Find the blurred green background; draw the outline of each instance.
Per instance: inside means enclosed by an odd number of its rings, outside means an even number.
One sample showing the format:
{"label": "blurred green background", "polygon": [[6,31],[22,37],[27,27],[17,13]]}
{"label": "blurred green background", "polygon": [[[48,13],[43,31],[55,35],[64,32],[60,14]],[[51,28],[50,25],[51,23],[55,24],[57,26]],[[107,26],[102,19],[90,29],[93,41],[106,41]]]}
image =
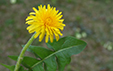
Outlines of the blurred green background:
{"label": "blurred green background", "polygon": [[[70,35],[87,42],[87,46],[84,51],[83,50],[80,54],[72,56],[72,60],[69,66],[68,64],[64,71],[113,71],[113,0],[0,0],[0,63],[4,63],[9,65],[13,65],[17,62],[12,61],[9,57],[8,59],[8,55],[19,55],[20,52],[22,48],[21,45],[25,44],[32,34],[29,34],[26,29],[27,25],[23,24],[25,23],[26,16],[27,17],[29,12],[33,11],[32,8],[32,7],[36,7],[40,5],[41,4],[51,4],[51,6],[55,6],[58,9],[63,12],[64,17],[62,17],[66,20],[63,22],[67,25],[66,26],[63,32],[64,36],[66,36]],[[44,41],[40,43],[39,44],[38,39],[36,39],[33,44],[36,45],[38,45],[46,47],[46,45],[44,42]],[[8,70],[0,65],[0,71],[10,71]],[[32,55],[28,52],[26,52],[26,55]]]}

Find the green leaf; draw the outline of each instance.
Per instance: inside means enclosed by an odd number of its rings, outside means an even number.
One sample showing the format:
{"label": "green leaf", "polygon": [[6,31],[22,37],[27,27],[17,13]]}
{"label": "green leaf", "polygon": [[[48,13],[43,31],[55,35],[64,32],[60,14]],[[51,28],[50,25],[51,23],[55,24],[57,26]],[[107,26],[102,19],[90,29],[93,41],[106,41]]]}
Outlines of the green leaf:
{"label": "green leaf", "polygon": [[[28,70],[29,71],[56,71],[58,67],[58,71],[63,71],[66,65],[70,63],[71,59],[71,57],[72,55],[80,53],[86,46],[86,43],[84,41],[77,39],[74,37],[68,36],[70,37],[64,37],[59,39],[59,41],[54,40],[54,42],[52,43],[49,41],[47,44],[47,45],[49,49],[39,46],[29,46],[28,51],[29,51],[34,54],[35,54],[37,58],[28,57],[26,56],[23,58],[22,65],[26,67]],[[16,61],[17,61],[18,56],[8,56],[12,59]],[[7,68],[12,69],[11,67],[6,65]],[[22,71],[22,70],[24,71],[24,69],[20,70]],[[24,48],[24,45],[23,46]]]}
{"label": "green leaf", "polygon": [[50,42],[46,44],[50,46],[50,44],[52,48],[56,51],[60,50],[59,51],[61,52],[56,53],[57,58],[58,62],[59,71],[63,71],[66,65],[70,63],[71,59],[70,57],[71,55],[80,53],[86,46],[86,43],[83,41],[77,39],[73,37],[69,36],[70,37],[65,37],[60,39],[58,42],[54,41],[54,43],[53,43]]}
{"label": "green leaf", "polygon": [[53,53],[54,52],[50,50],[43,47],[37,46],[30,46],[29,49],[30,49],[34,52],[41,58],[43,59],[49,55]]}
{"label": "green leaf", "polygon": [[61,47],[65,41],[65,38],[61,38],[58,42],[54,39],[53,43],[52,43],[49,41],[46,45],[50,48],[51,48],[55,51],[59,51],[57,50],[62,49]]}
{"label": "green leaf", "polygon": [[25,69],[21,66],[20,65],[19,71],[26,71],[28,70],[23,70]]}
{"label": "green leaf", "polygon": [[43,67],[43,63],[41,63],[39,64],[34,67],[33,66],[33,71],[45,71]]}
{"label": "green leaf", "polygon": [[29,49],[30,50],[32,51],[39,56],[41,60],[36,63],[32,66],[31,67],[32,70],[35,71],[45,71],[43,70],[48,71],[55,71],[57,70],[57,66],[58,66],[58,70],[61,71],[63,71],[66,65],[70,63],[71,59],[71,55],[77,54],[81,52],[86,46],[86,43],[84,41],[76,39],[76,38],[70,36],[68,37],[64,37],[60,39],[59,39],[58,43],[55,39],[53,43],[49,42],[47,44],[48,47],[52,49],[53,49],[53,51],[43,47],[35,46],[30,46]]}
{"label": "green leaf", "polygon": [[[35,53],[33,53],[35,52],[29,49],[26,50],[32,53],[38,58],[40,57]],[[23,49],[25,45],[22,45]],[[30,44],[29,48],[31,46]]]}
{"label": "green leaf", "polygon": [[[23,59],[22,63],[25,67],[31,69],[29,68],[35,64],[35,63],[39,61],[40,60],[38,60],[34,58],[25,56]],[[7,56],[10,58],[16,61],[17,61],[18,57],[19,56]]]}
{"label": "green leaf", "polygon": [[1,65],[7,68],[11,71],[14,71],[15,66],[11,66],[7,65],[1,63]]}
{"label": "green leaf", "polygon": [[[4,64],[1,63],[1,65],[7,68],[11,71],[14,71],[15,66],[13,66],[15,65],[11,66]],[[19,69],[19,71],[26,71],[28,70],[23,70],[25,69],[21,66]]]}
{"label": "green leaf", "polygon": [[[44,62],[41,62],[44,60],[42,59],[46,59],[44,61],[45,64],[48,66],[44,68],[46,68],[46,71],[55,71],[57,68],[57,64],[55,58],[55,56],[52,56],[47,59],[44,57],[49,57],[47,56],[53,53],[54,52],[43,47],[37,46],[30,46],[29,49],[30,49],[36,53],[37,55],[38,53],[38,55],[42,60],[39,62],[40,63],[36,62],[39,63],[35,65],[31,67],[34,68],[32,67],[37,66],[39,64]],[[54,66],[54,67],[53,68],[53,66]],[[33,70],[34,70],[35,69],[33,69]],[[39,71],[40,71],[40,70],[39,69]]]}

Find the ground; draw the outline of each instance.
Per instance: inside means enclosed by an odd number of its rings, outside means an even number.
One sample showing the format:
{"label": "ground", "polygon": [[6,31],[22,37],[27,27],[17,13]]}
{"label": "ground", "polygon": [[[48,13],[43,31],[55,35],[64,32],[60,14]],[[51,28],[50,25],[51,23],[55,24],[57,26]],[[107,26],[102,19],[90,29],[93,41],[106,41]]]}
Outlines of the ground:
{"label": "ground", "polygon": [[[14,4],[10,4],[12,3],[8,0],[1,0],[0,3],[0,47],[0,63],[2,63],[10,65],[15,65],[13,64],[17,63],[8,58],[8,55],[19,55],[20,52],[22,48],[21,45],[25,44],[32,34],[29,34],[26,29],[27,25],[23,24],[25,23],[25,19],[28,15],[29,12],[33,11],[32,8],[32,7],[36,7],[41,4],[51,4],[51,6],[55,6],[58,9],[63,12],[64,17],[62,17],[66,20],[63,22],[67,25],[66,26],[63,32],[64,36],[68,36],[70,35],[85,41],[87,42],[87,46],[80,54],[74,55],[72,56],[72,60],[70,64],[68,65],[67,66],[64,71],[113,71],[113,67],[112,69],[113,63],[113,49],[112,51],[113,45],[112,46],[113,40],[112,36],[113,32],[113,11],[112,0],[16,0],[18,1]],[[42,43],[38,43],[38,39],[36,39],[33,44],[36,45],[38,45],[45,46],[44,40]],[[0,70],[3,71],[8,71],[7,69],[0,65]],[[85,37],[83,37],[81,36],[83,32],[85,33]],[[31,54],[27,52],[26,55],[30,55]]]}

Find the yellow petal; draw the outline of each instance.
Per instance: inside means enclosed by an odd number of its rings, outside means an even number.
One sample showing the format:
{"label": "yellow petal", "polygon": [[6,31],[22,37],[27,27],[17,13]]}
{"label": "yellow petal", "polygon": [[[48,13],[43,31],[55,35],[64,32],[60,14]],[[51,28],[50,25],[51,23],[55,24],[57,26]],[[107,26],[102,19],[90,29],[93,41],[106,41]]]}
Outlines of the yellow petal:
{"label": "yellow petal", "polygon": [[48,28],[50,35],[53,35],[52,29],[49,27]]}
{"label": "yellow petal", "polygon": [[61,23],[65,20],[63,19],[62,19],[58,21],[62,22]]}
{"label": "yellow petal", "polygon": [[28,23],[33,23],[34,21],[35,20],[30,20],[25,23],[28,24],[26,23],[30,24]]}
{"label": "yellow petal", "polygon": [[29,15],[35,15],[37,13],[34,12],[30,12]]}
{"label": "yellow petal", "polygon": [[38,6],[38,9],[41,10],[42,9],[42,5]]}
{"label": "yellow petal", "polygon": [[29,20],[33,20],[34,16],[28,16],[26,19],[26,21]]}
{"label": "yellow petal", "polygon": [[36,32],[36,35],[35,33],[34,38],[37,38],[39,36],[40,32]]}
{"label": "yellow petal", "polygon": [[62,24],[62,26],[67,26],[64,24]]}
{"label": "yellow petal", "polygon": [[29,32],[30,34],[36,31],[34,30],[29,30]]}
{"label": "yellow petal", "polygon": [[53,37],[54,39],[53,35],[50,35],[50,40],[52,44],[53,41]]}
{"label": "yellow petal", "polygon": [[43,9],[45,10],[46,9],[46,5],[44,5]]}
{"label": "yellow petal", "polygon": [[27,31],[28,30],[36,25],[31,25],[27,27]]}
{"label": "yellow petal", "polygon": [[58,10],[56,11],[54,11],[53,16],[57,16],[55,15],[60,11]]}
{"label": "yellow petal", "polygon": [[60,40],[59,39],[59,36],[54,36],[56,37],[56,41]]}
{"label": "yellow petal", "polygon": [[33,31],[37,31],[35,30],[41,26],[38,25],[36,26],[34,26],[29,29],[29,33],[33,33]]}
{"label": "yellow petal", "polygon": [[54,29],[58,34],[62,36],[63,35],[60,31],[59,29],[54,28]]}
{"label": "yellow petal", "polygon": [[59,35],[53,30],[52,30],[55,35],[57,42],[59,39]]}
{"label": "yellow petal", "polygon": [[40,36],[39,37],[39,41],[41,42],[45,34],[45,30],[43,29],[41,32]]}
{"label": "yellow petal", "polygon": [[64,16],[62,15],[60,15],[60,16],[55,19],[58,20]]}
{"label": "yellow petal", "polygon": [[62,26],[61,26],[58,28],[62,30],[60,31],[63,31],[64,27]]}
{"label": "yellow petal", "polygon": [[48,9],[50,9],[50,4],[48,4]]}
{"label": "yellow petal", "polygon": [[33,9],[37,14],[38,12],[38,11],[34,6]]}
{"label": "yellow petal", "polygon": [[56,17],[60,16],[62,13],[61,11],[59,14],[58,12],[58,15]]}
{"label": "yellow petal", "polygon": [[46,34],[45,42],[47,43],[48,41],[49,36],[50,35]]}

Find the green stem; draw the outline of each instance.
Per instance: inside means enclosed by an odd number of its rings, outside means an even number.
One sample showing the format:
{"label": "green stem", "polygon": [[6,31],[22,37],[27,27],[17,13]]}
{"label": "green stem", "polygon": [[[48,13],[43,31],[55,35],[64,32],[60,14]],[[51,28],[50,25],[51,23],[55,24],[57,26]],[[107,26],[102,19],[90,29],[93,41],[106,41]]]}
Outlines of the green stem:
{"label": "green stem", "polygon": [[25,52],[27,49],[31,44],[35,38],[34,37],[35,33],[29,40],[25,46],[23,48],[18,58],[16,66],[14,71],[18,71],[21,63],[23,59]]}

